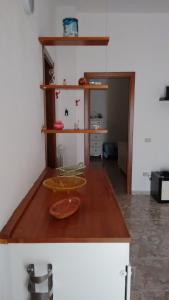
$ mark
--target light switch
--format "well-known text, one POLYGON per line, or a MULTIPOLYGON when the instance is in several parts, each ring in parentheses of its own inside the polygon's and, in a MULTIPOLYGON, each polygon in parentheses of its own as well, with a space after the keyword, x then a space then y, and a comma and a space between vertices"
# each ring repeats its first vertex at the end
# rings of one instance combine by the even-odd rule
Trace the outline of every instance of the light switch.
POLYGON ((144 139, 145 144, 146 143, 150 143, 151 142, 151 138, 148 138, 148 137, 144 139))

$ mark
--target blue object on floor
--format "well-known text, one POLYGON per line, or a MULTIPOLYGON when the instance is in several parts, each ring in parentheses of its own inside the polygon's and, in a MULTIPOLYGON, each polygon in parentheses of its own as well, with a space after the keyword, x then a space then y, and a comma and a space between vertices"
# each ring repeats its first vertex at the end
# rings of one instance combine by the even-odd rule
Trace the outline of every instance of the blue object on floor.
POLYGON ((111 142, 105 142, 103 145, 103 156, 106 160, 107 159, 110 157, 114 160, 117 160, 118 156, 118 150, 117 143, 113 142, 109 143, 111 142))

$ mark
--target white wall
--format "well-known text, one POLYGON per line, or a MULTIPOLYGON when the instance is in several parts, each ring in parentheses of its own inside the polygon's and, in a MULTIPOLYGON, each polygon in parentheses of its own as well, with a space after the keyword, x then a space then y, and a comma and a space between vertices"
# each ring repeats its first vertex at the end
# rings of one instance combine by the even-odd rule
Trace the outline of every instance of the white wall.
MULTIPOLYGON (((56 83, 61 84, 65 78, 68 84, 77 84, 76 65, 76 47, 68 47, 60 46, 55 48, 56 56, 55 65, 56 83)), ((75 91, 67 91, 61 90, 60 96, 56 103, 56 120, 61 120, 64 124, 64 129, 70 128, 74 128, 74 123, 77 122, 76 117, 76 113, 77 109, 75 105, 75 100, 78 99, 78 93, 75 91), (65 109, 68 109, 69 113, 69 117, 65 116, 65 109)), ((76 134, 58 134, 57 137, 57 145, 62 144, 63 148, 63 164, 68 165, 75 164, 77 160, 77 150, 76 143, 77 138, 76 134)), ((76 17, 77 12, 75 7, 71 6, 62 7, 57 7, 56 15, 57 29, 57 35, 62 37, 63 33, 63 19, 66 17, 76 17)))
MULTIPOLYGON (((79 47, 77 51, 77 55, 78 77, 82 76, 83 72, 98 71, 136 71, 135 99, 134 122, 133 170, 132 191, 149 191, 150 187, 149 180, 143 176, 143 172, 165 168, 169 168, 169 142, 167 130, 169 126, 169 103, 159 102, 159 97, 164 95, 165 91, 165 86, 169 84, 169 38, 167 40, 169 23, 169 14, 109 14, 105 19, 105 14, 79 14, 79 26, 81 35, 104 35, 106 34, 110 36, 110 41, 107 48, 101 47, 79 47), (144 139, 149 136, 152 139, 151 143, 145 143, 144 139)), ((78 152, 83 156, 83 145, 81 142, 78 152)))
MULTIPOLYGON (((165 92, 165 86, 168 85, 169 71, 169 39, 167 39, 169 23, 169 14, 86 14, 78 13, 74 7, 62 7, 58 12, 58 34, 62 35, 63 31, 62 20, 65 16, 78 16, 79 22, 79 35, 83 36, 87 35, 91 36, 110 35, 110 41, 108 47, 77 47, 74 49, 70 47, 66 47, 63 52, 58 54, 58 71, 60 67, 62 76, 69 73, 69 66, 73 63, 74 73, 68 78, 73 80, 83 76, 84 72, 97 71, 136 71, 135 99, 134 122, 133 151, 133 168, 132 191, 149 191, 150 185, 149 179, 143 176, 143 172, 149 172, 163 168, 169 168, 169 161, 168 157, 169 149, 169 141, 166 129, 169 125, 169 103, 159 102, 159 97, 163 96, 165 92), (151 138, 151 143, 145 143, 144 139, 148 137, 151 138)), ((83 135, 79 135, 74 139, 77 139, 77 149, 74 145, 73 136, 71 142, 70 153, 74 151, 77 161, 82 161, 84 158, 84 139, 83 135)), ((82 98, 76 113, 76 119, 80 121, 80 126, 83 127, 84 119, 84 106, 82 98)), ((67 150, 70 144, 68 142, 67 150)), ((63 79, 58 77, 59 80, 63 79)))
POLYGON ((13 211, 28 191, 34 182, 45 167, 45 156, 44 137, 40 131, 43 124, 43 93, 38 86, 42 81, 42 66, 41 47, 38 41, 38 35, 52 35, 55 31, 55 18, 56 13, 55 6, 55 0, 35 0, 35 10, 34 14, 30 15, 25 14, 20 0, 1 0, 0 9, 0 34, 1 38, 0 55, 0 91, 1 106, 0 113, 0 204, 0 227, 3 226, 13 211))

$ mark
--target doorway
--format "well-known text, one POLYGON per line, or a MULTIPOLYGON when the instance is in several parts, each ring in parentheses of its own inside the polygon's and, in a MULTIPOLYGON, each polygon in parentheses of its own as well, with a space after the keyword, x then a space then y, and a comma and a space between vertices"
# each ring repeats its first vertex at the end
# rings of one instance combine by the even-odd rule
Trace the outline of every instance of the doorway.
POLYGON ((111 170, 111 165, 117 169, 125 185, 125 192, 131 195, 132 169, 132 159, 133 137, 134 102, 135 72, 90 72, 88 73, 84 73, 84 77, 89 81, 99 81, 103 83, 108 83, 110 87, 107 92, 100 92, 85 91, 85 104, 84 106, 85 114, 84 118, 85 122, 85 128, 90 128, 93 117, 104 126, 105 122, 110 134, 106 137, 102 137, 102 142, 100 139, 98 144, 102 150, 94 149, 95 157, 93 157, 92 153, 93 146, 92 137, 85 135, 85 163, 88 165, 98 165, 99 163, 109 171, 115 171, 115 168, 111 170), (127 116, 126 123, 121 130, 121 134, 117 133, 120 127, 115 118, 118 114, 119 123, 124 123, 125 115, 124 110, 127 110, 127 116), (107 106, 107 116, 102 105, 100 108, 102 96, 104 101, 109 101, 109 106, 107 106), (113 97, 117 98, 116 103, 110 109, 111 101, 113 102, 113 97), (111 95, 111 99, 107 100, 103 98, 111 95), (125 88, 126 90, 127 88, 126 97, 123 96, 125 88), (110 114, 114 114, 114 120, 111 119, 110 114), (114 111, 117 105, 117 112, 114 111), (109 113, 109 122, 107 119, 109 113), (118 101, 121 101, 120 106, 118 101), (98 103, 98 110, 97 108, 98 103))

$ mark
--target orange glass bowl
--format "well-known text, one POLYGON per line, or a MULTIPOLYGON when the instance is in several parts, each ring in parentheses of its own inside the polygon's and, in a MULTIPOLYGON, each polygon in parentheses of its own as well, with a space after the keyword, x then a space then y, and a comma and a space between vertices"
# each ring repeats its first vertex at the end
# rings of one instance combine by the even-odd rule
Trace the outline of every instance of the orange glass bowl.
POLYGON ((47 179, 43 181, 43 185, 47 188, 53 191, 53 192, 60 191, 69 191, 78 189, 84 186, 86 183, 87 182, 85 178, 80 177, 76 176, 55 176, 57 177, 52 177, 47 179))

